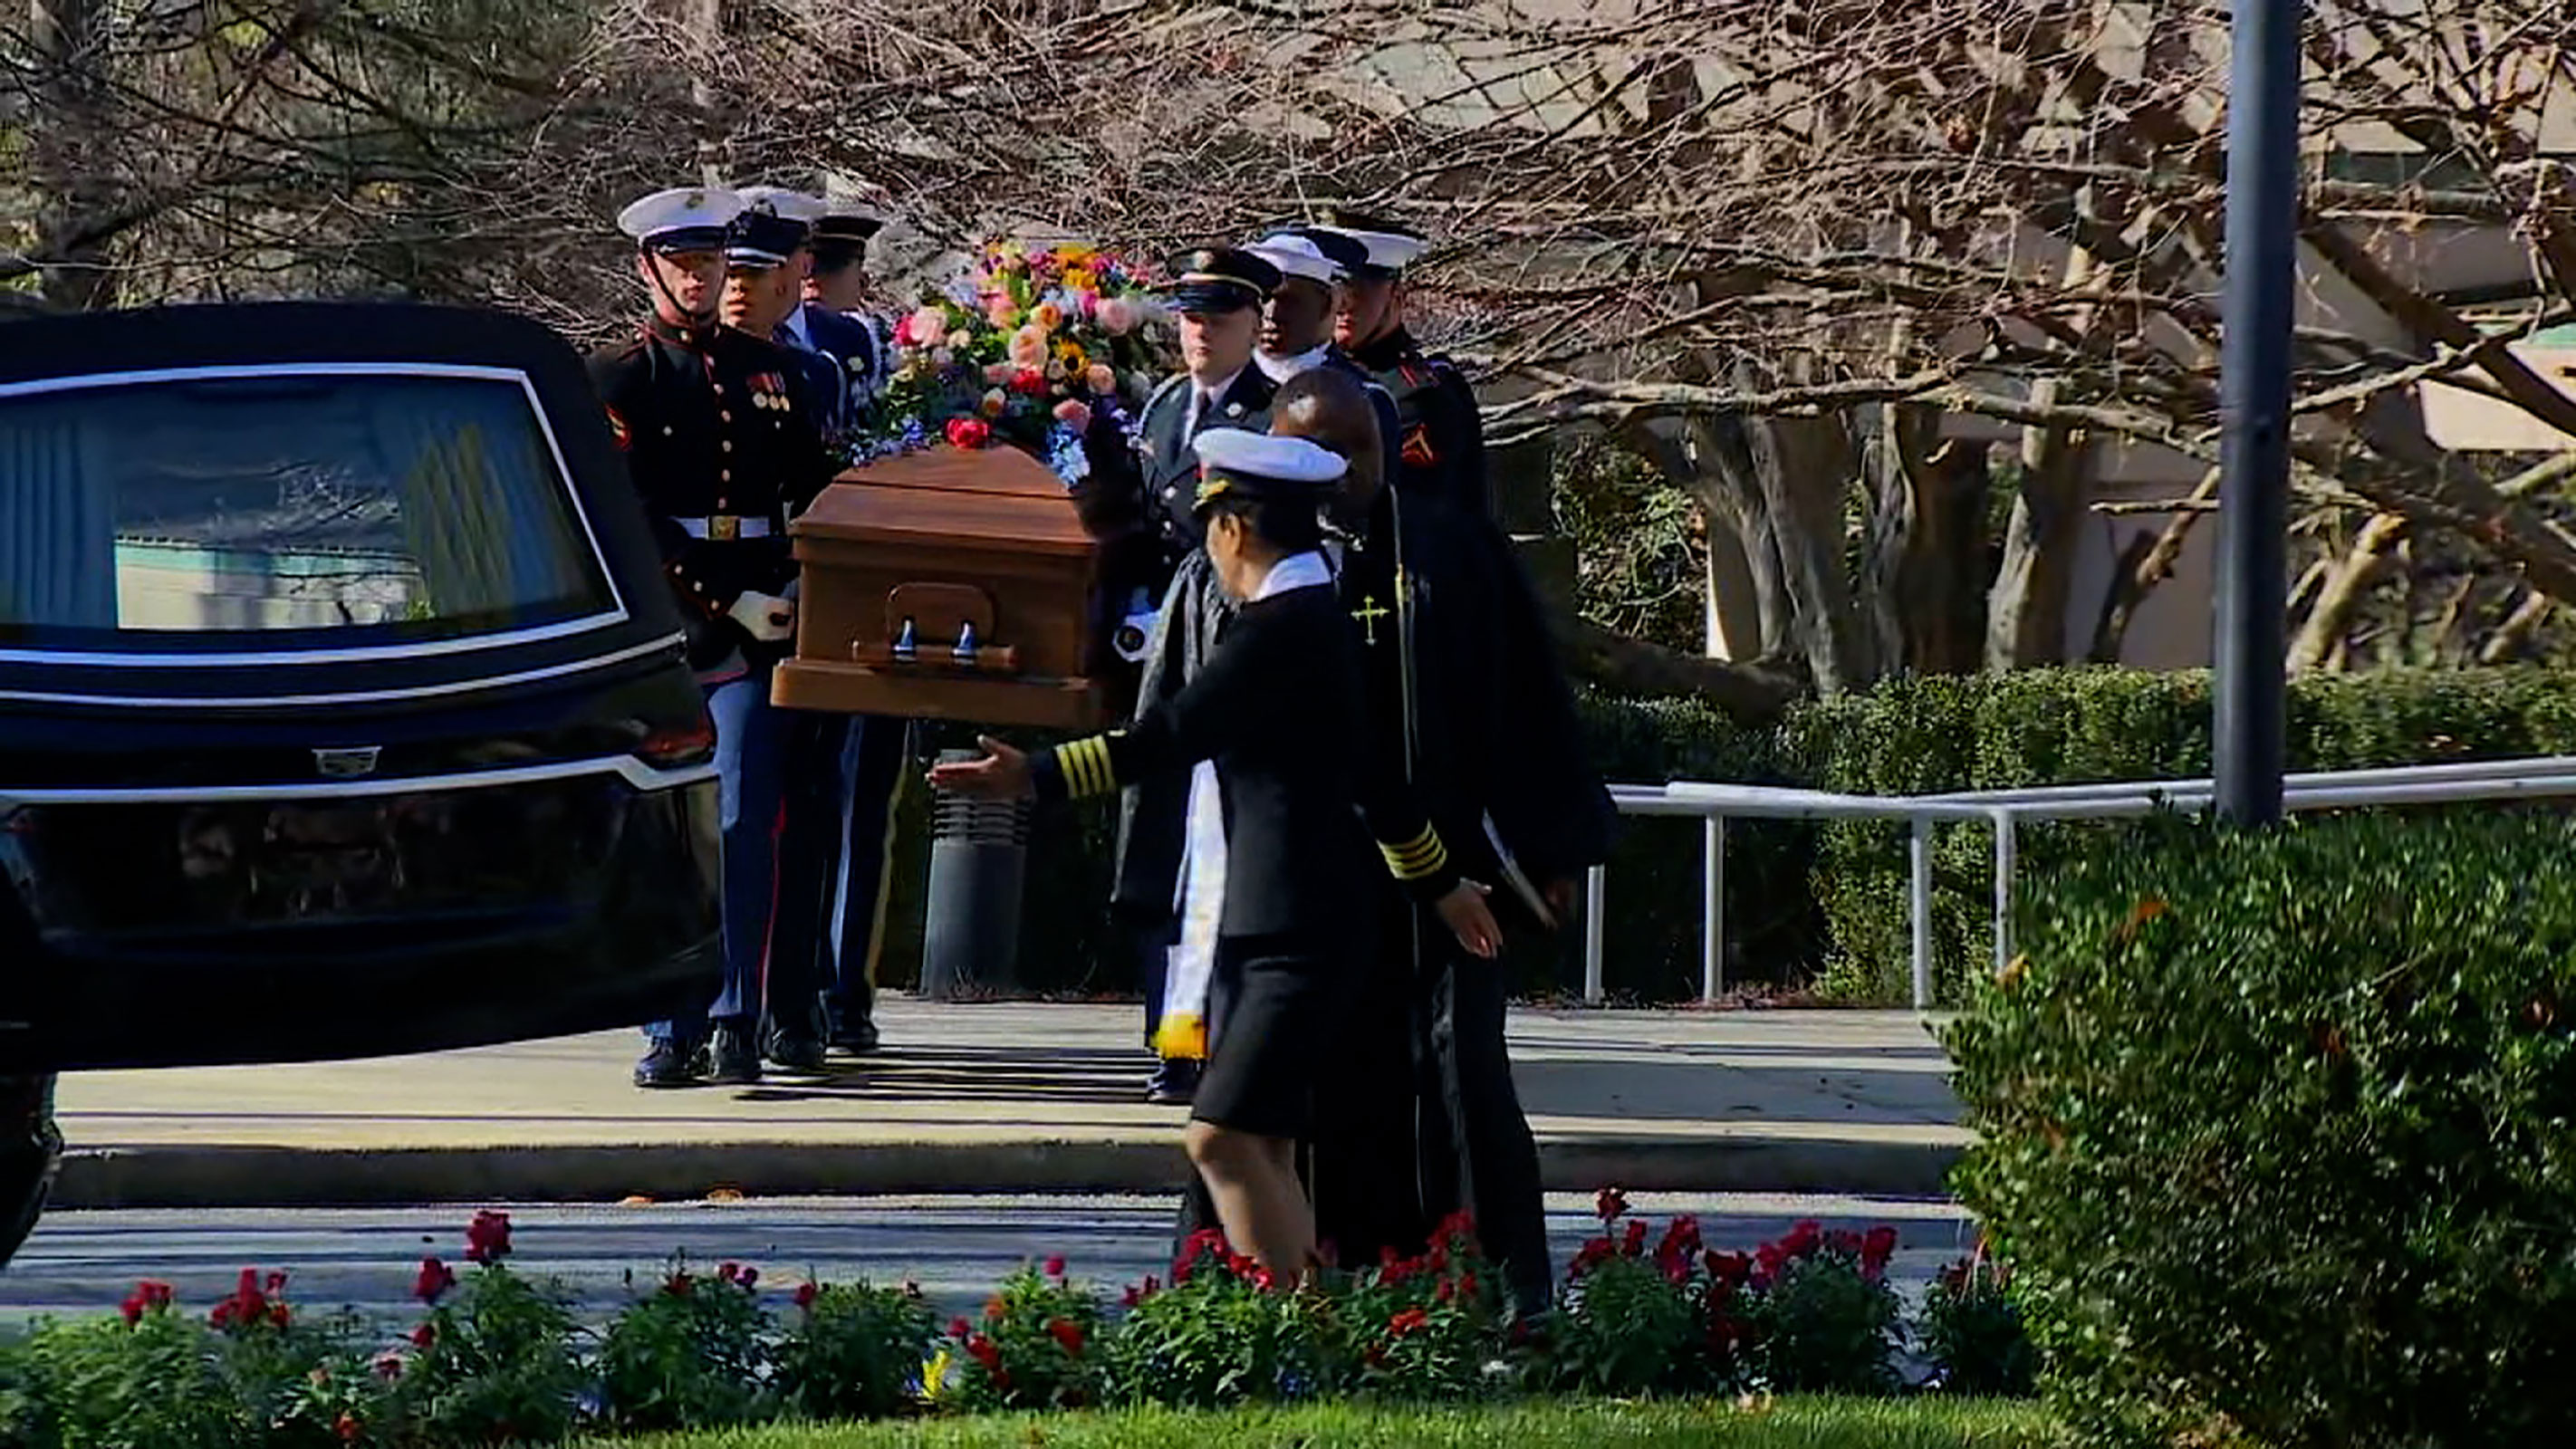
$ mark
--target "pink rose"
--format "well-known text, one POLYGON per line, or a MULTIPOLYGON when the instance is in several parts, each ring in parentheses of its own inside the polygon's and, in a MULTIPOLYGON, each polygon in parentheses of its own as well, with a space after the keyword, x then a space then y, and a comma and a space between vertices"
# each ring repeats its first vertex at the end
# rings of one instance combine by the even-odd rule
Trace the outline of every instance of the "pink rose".
POLYGON ((1048 349, 1045 334, 1034 328, 1023 328, 1014 334, 1010 344, 1009 357, 1017 369, 1041 371, 1048 359, 1048 349))
POLYGON ((1086 384, 1092 393, 1105 396, 1115 391, 1117 384, 1115 373, 1108 365, 1095 363, 1089 366, 1085 375, 1086 384))
POLYGON ((984 380, 989 384, 998 386, 1009 383, 1018 370, 1008 363, 997 362, 987 365, 983 370, 984 380))
POLYGON ((1110 297, 1100 304, 1097 320, 1102 329, 1114 336, 1124 335, 1134 330, 1140 320, 1134 305, 1125 297, 1110 297))
POLYGON ((1087 404, 1078 399, 1067 399, 1058 403, 1053 411, 1056 419, 1078 431, 1086 430, 1091 418, 1091 411, 1087 404))
POLYGON ((1019 321, 1019 308, 1007 293, 995 293, 985 299, 986 316, 993 326, 1000 328, 1013 327, 1019 321))
POLYGON ((906 320, 912 343, 919 345, 936 345, 948 332, 946 313, 940 307, 925 305, 912 312, 906 320))

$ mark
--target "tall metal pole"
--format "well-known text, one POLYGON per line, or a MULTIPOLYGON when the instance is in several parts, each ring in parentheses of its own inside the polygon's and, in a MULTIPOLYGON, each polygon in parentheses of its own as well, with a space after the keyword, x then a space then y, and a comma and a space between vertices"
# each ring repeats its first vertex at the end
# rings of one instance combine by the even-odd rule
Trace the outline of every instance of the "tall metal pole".
POLYGON ((2234 0, 2226 172, 2226 222, 2221 364, 2222 464, 2213 731, 2216 802, 2223 817, 2242 824, 2270 824, 2281 817, 2285 747, 2286 549, 2293 300, 2296 291, 2302 0, 2234 0))

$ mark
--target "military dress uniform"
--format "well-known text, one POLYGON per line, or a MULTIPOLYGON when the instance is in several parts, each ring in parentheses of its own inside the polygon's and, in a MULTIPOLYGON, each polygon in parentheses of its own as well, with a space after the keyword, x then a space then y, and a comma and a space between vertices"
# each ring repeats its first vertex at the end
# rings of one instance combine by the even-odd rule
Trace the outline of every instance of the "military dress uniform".
MULTIPOLYGON (((1335 592, 1331 568, 1320 551, 1280 558, 1237 614, 1197 676, 1176 694, 1143 707, 1128 729, 1070 743, 1030 757, 1040 799, 1105 795, 1143 780, 1212 766, 1222 822, 1222 871, 1207 906, 1223 992, 1211 1016, 1208 1064, 1192 1105, 1193 1118, 1258 1135, 1294 1139, 1312 1131, 1320 1074, 1366 956, 1372 921, 1351 903, 1368 898, 1373 854, 1428 900, 1454 887, 1457 879, 1426 817, 1367 739, 1368 687, 1356 633, 1335 592)), ((1234 495, 1317 507, 1346 466, 1338 456, 1306 440, 1220 429, 1203 432, 1193 447, 1206 469, 1192 496, 1198 513, 1234 495)))
MULTIPOLYGON (((1329 339, 1307 352, 1289 358, 1257 353, 1256 362, 1275 384, 1282 385, 1301 372, 1318 366, 1339 372, 1360 383, 1377 416, 1384 457, 1381 478, 1390 482, 1399 478, 1402 431, 1398 405, 1377 376, 1329 339)), ((1301 275, 1326 287, 1338 284, 1368 265, 1368 248, 1350 236, 1323 228, 1299 227, 1272 234, 1248 249, 1291 275, 1301 275)))
MULTIPOLYGON (((1181 605, 1171 598, 1173 581, 1204 541, 1204 520, 1197 503, 1201 468, 1194 442, 1215 430, 1265 431, 1275 383, 1249 360, 1233 377, 1201 383, 1187 372, 1168 379, 1151 395, 1137 423, 1131 458, 1102 460, 1096 447, 1094 476, 1074 497, 1086 527, 1100 543, 1095 584, 1095 632, 1111 644, 1087 664, 1108 681, 1111 706, 1119 714, 1134 706, 1147 646, 1181 605)), ((1171 260, 1170 304, 1183 312, 1230 313, 1259 307, 1281 280, 1275 265, 1245 250, 1213 247, 1187 253, 1171 260)), ((1113 897, 1113 912, 1132 933, 1145 991, 1145 1038, 1150 1047, 1161 1030, 1166 977, 1179 930, 1178 905, 1167 892, 1156 899, 1135 899, 1123 892, 1113 897)), ((1193 1065, 1167 1062, 1147 1086, 1150 1100, 1185 1101, 1194 1087, 1193 1065)), ((1148 831, 1162 848, 1163 825, 1177 829, 1179 794, 1143 812, 1154 817, 1148 831)), ((1122 875, 1141 795, 1132 792, 1123 808, 1119 844, 1122 875)))
MULTIPOLYGON (((1400 320, 1389 332, 1351 349, 1351 357, 1388 392, 1397 407, 1398 468, 1389 478, 1408 494, 1437 499, 1445 507, 1469 517, 1490 519, 1493 513, 1480 413, 1472 386, 1450 360, 1424 353, 1400 320)), ((1338 235, 1364 247, 1368 256, 1354 268, 1354 275, 1379 280, 1395 280, 1425 247, 1422 238, 1398 231, 1339 226, 1305 228, 1309 233, 1338 235)))
MULTIPOLYGON (((769 947, 768 1020, 762 1032, 762 1055, 791 1071, 820 1068, 826 1042, 859 1052, 874 1049, 873 984, 890 876, 893 809, 910 743, 909 720, 795 710, 789 715, 787 801, 780 829, 775 916, 769 947)), ((885 366, 876 338, 865 323, 801 302, 773 338, 800 363, 827 441, 837 451, 868 426, 885 366)), ((771 248, 782 255, 821 240, 830 217, 820 199, 772 189, 761 195, 798 229, 790 244, 771 248)))
MULTIPOLYGON (((674 323, 657 311, 625 344, 593 355, 589 369, 689 624, 689 658, 708 694, 721 787, 724 984, 705 1013, 648 1025, 654 1046, 637 1072, 639 1085, 684 1085, 697 1080, 696 1059, 713 1025, 719 1077, 740 1066, 760 1014, 764 956, 772 914, 775 832, 783 796, 783 714, 768 705, 771 669, 789 650, 784 641, 755 639, 735 610, 748 597, 783 598, 797 574, 786 537, 786 522, 828 483, 831 468, 819 433, 798 405, 792 359, 772 344, 706 320, 674 323)), ((699 189, 656 193, 620 218, 642 247, 678 251, 716 247, 741 205, 727 192, 699 189)))

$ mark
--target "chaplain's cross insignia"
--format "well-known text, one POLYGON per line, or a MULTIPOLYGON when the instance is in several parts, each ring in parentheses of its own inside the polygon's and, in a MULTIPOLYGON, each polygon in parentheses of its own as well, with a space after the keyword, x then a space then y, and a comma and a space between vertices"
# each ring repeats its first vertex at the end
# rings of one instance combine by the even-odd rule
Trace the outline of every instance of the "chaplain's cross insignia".
POLYGON ((1364 625, 1364 642, 1371 647, 1375 644, 1374 628, 1377 621, 1388 616, 1389 611, 1376 603, 1373 596, 1364 596, 1363 607, 1352 611, 1351 616, 1364 625))

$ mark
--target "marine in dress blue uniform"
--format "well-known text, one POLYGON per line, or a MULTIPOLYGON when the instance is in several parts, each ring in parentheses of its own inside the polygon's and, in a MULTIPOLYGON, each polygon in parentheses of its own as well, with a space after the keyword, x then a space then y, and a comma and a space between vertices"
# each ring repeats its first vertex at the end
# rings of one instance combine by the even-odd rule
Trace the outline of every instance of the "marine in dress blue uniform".
POLYGON ((1335 234, 1361 246, 1366 256, 1352 269, 1336 341, 1392 395, 1399 415, 1397 487, 1408 494, 1437 499, 1444 506, 1467 517, 1491 519, 1493 512, 1480 412, 1472 386, 1451 360, 1423 352, 1404 322, 1404 272, 1428 246, 1424 237, 1392 223, 1336 212, 1328 225, 1303 229, 1312 234, 1335 234))
MULTIPOLYGON (((911 752, 909 720, 796 710, 789 740, 789 794, 781 831, 777 906, 769 953, 769 1021, 762 1035, 762 1055, 785 1070, 810 1072, 822 1068, 827 1044, 860 1054, 879 1045, 873 1015, 875 971, 891 877, 890 834, 903 765, 911 752)), ((829 393, 830 440, 837 446, 868 425, 885 363, 873 332, 861 322, 801 298, 776 329, 774 339, 804 359, 815 386, 829 393)), ((776 188, 745 193, 800 226, 798 253, 815 264, 852 229, 819 198, 776 188)))
POLYGON ((703 1014, 650 1024, 648 1050, 634 1072, 638 1086, 672 1087, 756 1077, 763 956, 770 928, 775 838, 783 792, 785 714, 768 706, 770 671, 791 646, 795 566, 787 548, 786 521, 829 481, 830 464, 817 431, 797 403, 793 360, 780 348, 717 323, 718 292, 730 228, 744 210, 738 195, 716 188, 678 188, 644 197, 620 214, 620 227, 637 242, 638 270, 651 295, 651 311, 628 342, 592 356, 589 367, 690 626, 690 659, 707 691, 721 782, 725 978, 722 991, 703 1014))

